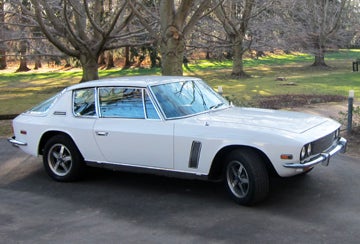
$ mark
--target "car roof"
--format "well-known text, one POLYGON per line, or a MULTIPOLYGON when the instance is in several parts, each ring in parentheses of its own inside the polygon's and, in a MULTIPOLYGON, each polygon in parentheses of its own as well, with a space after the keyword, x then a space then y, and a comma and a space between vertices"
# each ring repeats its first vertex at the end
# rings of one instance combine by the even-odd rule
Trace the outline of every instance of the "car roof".
POLYGON ((90 87, 116 86, 140 87, 146 87, 151 85, 164 84, 179 81, 197 80, 200 78, 181 76, 123 76, 125 77, 108 78, 90 81, 81 83, 68 87, 67 90, 73 90, 90 87))

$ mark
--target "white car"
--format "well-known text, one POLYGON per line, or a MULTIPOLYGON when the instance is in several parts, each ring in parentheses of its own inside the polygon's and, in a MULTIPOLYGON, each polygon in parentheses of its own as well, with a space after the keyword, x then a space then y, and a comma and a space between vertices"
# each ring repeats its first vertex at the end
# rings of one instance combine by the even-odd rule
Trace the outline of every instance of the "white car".
POLYGON ((213 180, 223 180, 228 191, 238 204, 249 205, 263 200, 269 193, 269 174, 274 173, 282 178, 306 173, 319 164, 328 165, 330 157, 339 152, 345 152, 347 141, 340 136, 340 124, 331 119, 299 113, 251 108, 240 108, 232 105, 198 78, 188 77, 140 76, 100 80, 78 84, 67 88, 53 97, 15 118, 13 122, 14 136, 8 141, 34 156, 42 155, 45 169, 49 176, 58 181, 72 181, 78 179, 86 165, 164 174, 165 175, 213 180))

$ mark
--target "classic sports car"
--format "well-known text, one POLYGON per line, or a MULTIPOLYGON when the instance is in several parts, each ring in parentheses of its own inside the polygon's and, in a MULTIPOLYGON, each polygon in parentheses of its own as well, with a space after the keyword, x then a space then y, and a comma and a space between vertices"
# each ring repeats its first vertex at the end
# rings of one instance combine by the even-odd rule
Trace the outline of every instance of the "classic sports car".
POLYGON ((127 77, 86 82, 69 87, 46 101, 15 118, 13 122, 14 136, 8 141, 26 152, 35 156, 42 155, 44 167, 50 177, 58 181, 72 181, 78 179, 86 165, 138 171, 168 175, 213 180, 222 180, 231 197, 239 204, 249 205, 263 200, 269 194, 269 175, 273 174, 284 177, 307 173, 316 165, 321 164, 327 165, 331 156, 339 152, 345 152, 347 141, 340 136, 340 124, 330 119, 301 113, 250 108, 240 108, 232 105, 198 78, 188 77, 142 76, 138 77, 127 77))

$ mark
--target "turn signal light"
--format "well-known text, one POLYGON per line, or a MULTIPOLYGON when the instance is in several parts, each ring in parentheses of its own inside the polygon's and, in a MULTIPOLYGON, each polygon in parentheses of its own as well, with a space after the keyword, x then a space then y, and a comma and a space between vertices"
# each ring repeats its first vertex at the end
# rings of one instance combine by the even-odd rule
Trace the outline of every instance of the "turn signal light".
POLYGON ((279 157, 284 160, 289 160, 293 159, 293 155, 291 154, 283 154, 279 157))

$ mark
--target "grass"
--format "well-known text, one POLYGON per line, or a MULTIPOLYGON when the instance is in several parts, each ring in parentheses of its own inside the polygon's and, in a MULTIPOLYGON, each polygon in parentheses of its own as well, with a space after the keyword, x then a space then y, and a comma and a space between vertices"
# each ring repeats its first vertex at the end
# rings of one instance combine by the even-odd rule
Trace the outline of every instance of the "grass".
POLYGON ((283 94, 337 95, 346 96, 348 95, 349 90, 354 90, 357 97, 360 93, 360 73, 356 72, 352 72, 352 61, 360 56, 360 52, 356 50, 351 50, 327 54, 326 63, 332 68, 319 70, 309 66, 313 63, 313 57, 304 54, 294 55, 274 55, 256 60, 245 60, 245 71, 252 76, 252 78, 240 80, 233 79, 229 75, 231 71, 231 62, 225 62, 221 64, 221 68, 216 69, 217 65, 210 62, 207 69, 205 60, 198 64, 194 64, 194 70, 190 74, 204 78, 209 84, 215 88, 222 86, 224 91, 224 95, 231 99, 235 100, 242 104, 254 104, 259 97, 283 94), (275 80, 278 77, 285 77, 287 80, 279 81, 275 80))
MULTIPOLYGON (((197 60, 189 64, 189 70, 184 70, 184 75, 201 77, 216 90, 218 86, 223 86, 224 96, 238 104, 244 105, 255 104, 258 99, 264 96, 287 94, 326 94, 347 96, 349 90, 354 90, 357 97, 360 93, 360 85, 359 72, 352 72, 352 61, 360 56, 360 50, 344 50, 336 52, 328 53, 325 61, 333 68, 329 69, 318 70, 310 67, 314 57, 304 54, 274 54, 258 59, 246 59, 244 63, 246 72, 251 75, 251 78, 239 80, 235 79, 230 76, 232 65, 232 61, 217 61, 197 60), (276 77, 285 77, 287 80, 277 81, 276 77)), ((23 73, 15 73, 4 70, 0 74, 0 114, 16 114, 28 109, 45 99, 60 91, 65 87, 79 82, 81 78, 81 70, 69 71, 54 71, 48 72, 34 71, 23 73)), ((100 78, 133 75, 151 75, 160 74, 160 69, 116 69, 112 70, 99 70, 100 78)))

